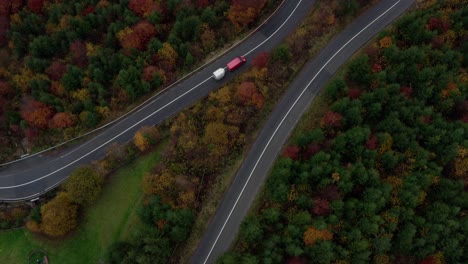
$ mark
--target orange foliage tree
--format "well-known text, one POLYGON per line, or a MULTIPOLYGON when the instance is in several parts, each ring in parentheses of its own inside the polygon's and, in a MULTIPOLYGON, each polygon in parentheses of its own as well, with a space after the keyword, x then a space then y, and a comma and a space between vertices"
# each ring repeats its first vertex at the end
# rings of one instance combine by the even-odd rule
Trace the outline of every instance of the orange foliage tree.
POLYGON ((51 108, 43 103, 32 99, 26 99, 23 104, 21 108, 21 115, 23 119, 27 121, 29 125, 39 128, 44 129, 42 128, 47 128, 49 121, 54 113, 51 108))
POLYGON ((52 120, 52 124, 49 124, 50 127, 63 128, 65 128, 70 127, 74 125, 76 120, 75 116, 73 114, 64 112, 59 112, 61 113, 56 113, 51 120, 52 120))
POLYGON ((303 239, 304 243, 308 246, 312 246, 319 240, 331 240, 333 236, 328 230, 319 230, 311 226, 310 225, 306 231, 305 231, 303 235, 303 239))
POLYGON ((251 82, 244 82, 239 85, 239 86, 237 90, 237 93, 243 103, 251 103, 257 107, 258 109, 262 108, 264 101, 263 95, 257 91, 257 89, 255 83, 251 82))
POLYGON ((267 0, 232 0, 232 3, 227 13, 228 18, 234 25, 238 30, 241 30, 252 22, 253 22, 263 8, 267 0))
POLYGON ((141 50, 145 50, 150 40, 155 36, 157 32, 155 28, 152 24, 147 21, 143 20, 137 24, 132 27, 127 27, 117 33, 117 37, 119 40, 123 48, 131 48, 141 50))

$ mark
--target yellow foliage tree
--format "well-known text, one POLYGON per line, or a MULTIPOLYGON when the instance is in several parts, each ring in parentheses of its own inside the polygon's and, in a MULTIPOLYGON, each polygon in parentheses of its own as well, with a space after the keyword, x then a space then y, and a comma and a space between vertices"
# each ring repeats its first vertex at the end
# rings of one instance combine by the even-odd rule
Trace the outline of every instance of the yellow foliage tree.
POLYGON ((26 228, 30 231, 34 233, 40 233, 42 231, 40 226, 37 222, 33 220, 30 220, 26 222, 26 228))
POLYGON ((178 54, 171 45, 170 43, 166 42, 165 41, 162 45, 162 46, 158 51, 158 56, 159 56, 161 60, 165 61, 170 64, 170 65, 175 66, 177 60, 178 54))
POLYGON ((178 202, 180 207, 185 208, 190 208, 194 205, 196 198, 195 192, 192 190, 186 190, 188 191, 183 191, 179 193, 179 197, 178 202))
POLYGON ((380 39, 379 43, 381 48, 387 48, 391 46, 392 44, 392 38, 389 36, 387 36, 380 39))
POLYGON ((62 236, 68 233, 73 230, 76 226, 77 211, 78 207, 77 205, 73 204, 69 198, 67 193, 61 192, 53 199, 41 207, 41 212, 42 218, 41 229, 46 235, 54 237, 62 236))
POLYGON ((144 193, 148 195, 159 195, 164 199, 162 200, 168 199, 172 200, 172 196, 174 192, 175 182, 175 178, 169 170, 165 170, 158 174, 151 174, 145 175, 142 181, 142 188, 144 193))
POLYGON ((230 103, 231 101, 231 94, 230 87, 228 86, 224 86, 217 91, 212 93, 210 93, 209 98, 210 100, 214 100, 216 102, 221 106, 223 106, 230 103))
POLYGON ((305 231, 303 235, 303 239, 304 243, 308 246, 312 246, 319 240, 331 240, 333 236, 328 230, 319 230, 311 226, 310 225, 306 231, 305 231))
POLYGON ((144 126, 134 134, 134 143, 137 148, 141 151, 147 151, 153 145, 157 143, 160 139, 160 134, 157 128, 156 127, 144 126))
POLYGON ((454 164, 455 170, 455 176, 459 178, 461 178, 468 179, 468 149, 465 148, 461 146, 459 146, 458 151, 458 155, 455 161, 455 166, 454 164))

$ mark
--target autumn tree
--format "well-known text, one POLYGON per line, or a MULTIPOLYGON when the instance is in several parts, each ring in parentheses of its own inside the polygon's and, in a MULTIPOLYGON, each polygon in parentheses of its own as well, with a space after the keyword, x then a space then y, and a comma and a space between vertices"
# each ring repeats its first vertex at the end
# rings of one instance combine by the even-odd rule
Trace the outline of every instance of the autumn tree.
POLYGON ((42 9, 44 5, 45 0, 28 0, 27 3, 28 8, 33 12, 39 14, 42 12, 42 9))
POLYGON ((238 138, 239 130, 237 127, 231 126, 226 125, 220 122, 208 123, 205 129, 205 133, 202 140, 206 144, 212 146, 212 153, 214 153, 216 157, 220 157, 227 154, 230 148, 234 145, 238 138))
POLYGON ((47 128, 49 121, 53 114, 53 110, 48 106, 43 103, 29 98, 25 98, 21 107, 21 115, 23 119, 27 121, 29 125, 42 129, 47 128))
POLYGON ((303 235, 303 239, 304 243, 308 246, 314 246, 317 241, 322 240, 324 241, 331 240, 333 236, 329 231, 325 229, 323 230, 316 229, 315 227, 311 226, 310 225, 306 231, 305 231, 303 235))
POLYGON ((73 65, 74 64, 82 68, 86 67, 88 63, 87 56, 87 50, 85 42, 77 40, 73 42, 70 46, 70 52, 73 65))
POLYGON ((319 215, 327 215, 331 213, 332 211, 328 201, 324 199, 319 198, 315 198, 314 201, 314 205, 312 211, 314 214, 319 215))
POLYGON ((253 58, 252 62, 252 66, 258 69, 260 69, 266 67, 268 64, 269 58, 269 54, 265 52, 260 52, 253 58))
POLYGON ((163 170, 162 172, 154 174, 149 174, 144 176, 142 182, 142 188, 144 193, 148 195, 158 195, 162 197, 164 201, 168 202, 169 201, 173 201, 174 196, 175 192, 174 188, 175 180, 175 176, 168 170, 163 170))
POLYGON ((161 137, 159 132, 157 128, 156 127, 144 126, 135 133, 134 138, 134 143, 140 151, 147 151, 151 146, 156 144, 160 139, 161 137))
POLYGON ((295 145, 293 146, 287 146, 284 151, 283 154, 284 157, 290 158, 294 160, 299 160, 300 150, 299 146, 295 145))
POLYGON ((155 37, 157 32, 153 24, 145 20, 143 20, 138 23, 132 27, 127 27, 123 29, 117 33, 117 37, 119 40, 122 47, 128 49, 137 49, 142 51, 147 49, 148 45, 153 37, 155 37))
POLYGON ((50 127, 63 128, 72 127, 75 123, 76 118, 75 117, 73 114, 65 112, 59 112, 61 113, 57 113, 52 117, 51 121, 53 122, 48 126, 50 127))
POLYGON ((162 62, 164 62, 167 64, 162 64, 160 63, 161 66, 168 66, 168 71, 172 70, 175 66, 177 61, 178 55, 176 51, 169 42, 164 42, 162 46, 158 51, 157 53, 162 62))
POLYGON ((93 168, 89 166, 84 166, 86 167, 81 167, 72 172, 64 184, 63 188, 66 192, 70 201, 82 205, 86 205, 90 204, 96 200, 100 194, 102 190, 103 176, 99 175, 93 168))
POLYGON ((328 111, 322 118, 320 122, 321 126, 324 127, 340 127, 341 125, 341 121, 343 118, 343 116, 339 113, 334 112, 332 111, 328 111))
POLYGON ((267 0, 233 0, 227 14, 228 19, 230 20, 239 31, 246 27, 252 22, 253 22, 263 8, 267 0))
POLYGON ((145 17, 149 15, 158 9, 158 5, 156 1, 152 0, 130 0, 128 6, 130 10, 131 10, 137 15, 141 17, 145 17))
POLYGON ((454 168, 455 168, 455 172, 454 173, 457 178, 461 178, 468 179, 468 149, 461 146, 459 146, 458 149, 458 155, 455 161, 454 168))
POLYGON ((251 82, 243 82, 238 86, 237 93, 242 102, 246 104, 250 104, 251 103, 257 107, 259 109, 261 109, 263 105, 264 101, 263 95, 257 91, 257 89, 255 83, 251 82))
POLYGON ((42 231, 48 236, 57 237, 62 236, 70 232, 76 227, 77 223, 77 215, 78 205, 73 204, 68 194, 63 192, 59 192, 56 197, 41 207, 42 222, 40 226, 42 231))
POLYGON ((46 71, 47 74, 51 80, 58 81, 62 78, 63 74, 66 72, 67 68, 65 63, 57 60, 54 60, 46 71))
POLYGON ((215 31, 211 29, 208 25, 207 26, 206 24, 201 27, 201 32, 200 36, 201 44, 205 52, 207 52, 211 51, 215 48, 216 44, 216 35, 215 31))

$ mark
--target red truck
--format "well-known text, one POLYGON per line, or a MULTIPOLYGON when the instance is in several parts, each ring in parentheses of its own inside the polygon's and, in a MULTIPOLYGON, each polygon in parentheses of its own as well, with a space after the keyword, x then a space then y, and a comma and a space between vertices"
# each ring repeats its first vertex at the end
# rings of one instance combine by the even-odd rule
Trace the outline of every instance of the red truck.
POLYGON ((239 56, 230 61, 227 65, 228 70, 232 72, 233 71, 239 67, 246 62, 246 60, 244 56, 239 56))

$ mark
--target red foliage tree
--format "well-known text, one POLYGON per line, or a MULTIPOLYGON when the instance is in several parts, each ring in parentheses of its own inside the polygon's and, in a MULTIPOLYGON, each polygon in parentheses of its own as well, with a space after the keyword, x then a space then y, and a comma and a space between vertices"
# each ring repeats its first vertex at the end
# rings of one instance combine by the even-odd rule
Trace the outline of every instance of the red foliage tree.
POLYGON ((314 204, 312 210, 313 213, 317 215, 329 215, 332 211, 332 209, 331 209, 328 201, 324 199, 319 198, 315 198, 314 200, 314 204))
POLYGON ((129 5, 129 9, 131 10, 137 15, 141 17, 147 16, 157 10, 161 12, 162 14, 162 10, 160 6, 153 0, 130 0, 129 5))
POLYGON ((438 30, 439 32, 440 33, 444 33, 450 29, 451 28, 451 24, 450 21, 446 20, 443 20, 439 18, 431 17, 433 18, 430 18, 428 23, 426 26, 429 30, 433 31, 434 30, 438 30))
POLYGON ((366 145, 365 145, 367 149, 373 150, 377 148, 377 143, 378 139, 376 135, 374 134, 372 135, 370 135, 368 141, 367 139, 366 145))
POLYGON ((433 256, 429 256, 425 258, 420 261, 419 264, 435 264, 440 262, 436 260, 438 259, 433 256))
POLYGON ((12 91, 11 86, 9 84, 6 80, 0 80, 0 96, 4 98, 9 95, 12 91))
POLYGON ((328 185, 323 188, 318 190, 316 193, 317 197, 320 198, 324 199, 328 201, 331 201, 335 200, 340 199, 341 195, 337 186, 335 185, 328 185))
POLYGON ((30 126, 43 129, 47 127, 50 119, 52 117, 53 113, 52 109, 48 106, 41 102, 37 101, 33 99, 25 99, 21 107, 21 115, 23 119, 27 121, 30 126))
POLYGON ((50 127, 63 128, 65 128, 73 126, 75 122, 75 119, 73 115, 69 113, 63 112, 59 112, 61 113, 56 113, 51 120, 51 124, 49 124, 50 127))
POLYGON ((287 260, 286 264, 305 264, 309 263, 306 258, 296 257, 292 257, 287 260))
POLYGON ((195 2, 195 6, 200 8, 204 8, 208 6, 209 4, 209 0, 196 0, 195 2))
POLYGON ((258 69, 263 68, 267 66, 269 59, 269 57, 268 53, 264 52, 260 52, 252 61, 252 66, 258 68, 258 69))
POLYGON ((22 0, 0 0, 0 16, 3 16, 8 17, 9 15, 17 13, 23 6, 24 5, 24 1, 22 0))
POLYGON ((143 70, 142 77, 143 80, 147 82, 151 82, 156 74, 158 73, 158 68, 156 66, 148 65, 150 66, 146 66, 143 70))
POLYGON ((10 0, 0 0, 0 16, 6 17, 7 16, 10 14, 11 6, 10 0))
POLYGON ((261 108, 263 106, 264 100, 263 95, 257 91, 257 89, 255 83, 251 82, 244 82, 239 85, 239 86, 237 90, 237 94, 241 100, 244 104, 248 104, 251 103, 257 106, 257 108, 261 108))
POLYGON ((46 71, 46 72, 51 80, 59 81, 62 77, 65 72, 66 72, 67 68, 66 69, 66 64, 60 61, 53 61, 49 67, 46 71))
POLYGON ((294 160, 298 160, 299 158, 300 149, 299 146, 295 145, 293 146, 289 146, 284 150, 283 155, 285 157, 290 158, 294 160))
POLYGON ((73 42, 70 46, 70 50, 72 61, 74 64, 80 67, 86 67, 88 63, 86 49, 86 44, 82 41, 77 40, 73 42))
POLYGON ((432 49, 441 49, 443 47, 444 41, 440 36, 435 36, 431 41, 431 45, 432 49))
POLYGON ((28 0, 27 5, 29 9, 33 12, 38 14, 41 13, 42 9, 44 5, 44 0, 28 0))
POLYGON ((348 91, 348 97, 351 99, 355 99, 359 98, 362 93, 362 90, 358 88, 350 88, 348 91))
POLYGON ((133 29, 133 33, 138 40, 139 45, 136 48, 140 50, 144 50, 146 49, 149 42, 156 34, 157 33, 155 27, 150 22, 143 20, 136 24, 133 29))
POLYGON ((341 121, 343 118, 343 116, 341 114, 333 112, 334 111, 328 111, 321 120, 321 123, 322 127, 340 127, 341 125, 341 121))
POLYGON ((304 159, 308 159, 314 155, 315 154, 319 152, 322 148, 320 144, 318 143, 310 143, 305 150, 303 156, 304 154, 304 159))
POLYGON ((463 122, 466 123, 468 123, 468 101, 466 100, 457 105, 455 113, 456 118, 457 118, 463 122))
POLYGON ((400 89, 400 93, 402 93, 406 98, 410 99, 412 96, 412 88, 411 88, 407 86, 402 86, 400 89))
POLYGON ((3 46, 7 44, 8 42, 7 36, 7 32, 10 26, 10 23, 8 17, 4 16, 0 16, 0 46, 3 46))
POLYGON ((383 68, 381 64, 379 63, 374 63, 372 67, 372 72, 375 73, 381 72, 383 68))
POLYGON ((87 8, 82 11, 82 15, 85 16, 89 14, 94 12, 95 11, 94 6, 90 5, 87 7, 87 8))

